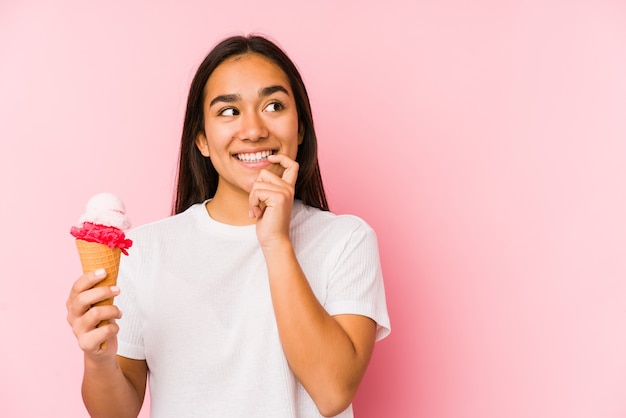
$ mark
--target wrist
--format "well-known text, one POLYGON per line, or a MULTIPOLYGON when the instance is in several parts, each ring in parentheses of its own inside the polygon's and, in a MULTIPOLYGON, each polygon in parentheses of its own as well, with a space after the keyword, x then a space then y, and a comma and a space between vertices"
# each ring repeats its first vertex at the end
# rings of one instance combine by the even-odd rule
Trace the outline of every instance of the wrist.
POLYGON ((288 236, 282 237, 277 237, 267 241, 261 244, 261 247, 266 259, 276 257, 284 257, 294 253, 292 242, 288 236))
POLYGON ((105 353, 89 354, 85 352, 84 355, 84 364, 85 370, 98 370, 102 371, 111 369, 112 370, 119 368, 116 355, 106 354, 105 353))

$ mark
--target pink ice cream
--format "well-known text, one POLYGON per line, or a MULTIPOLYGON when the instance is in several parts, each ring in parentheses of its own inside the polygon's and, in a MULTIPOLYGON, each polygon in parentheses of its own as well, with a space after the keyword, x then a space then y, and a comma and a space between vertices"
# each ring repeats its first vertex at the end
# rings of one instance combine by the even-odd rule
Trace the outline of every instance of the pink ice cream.
POLYGON ((85 212, 79 219, 79 226, 73 226, 70 232, 75 238, 90 242, 100 243, 112 248, 119 248, 126 255, 128 255, 127 249, 131 247, 132 241, 125 238, 125 234, 123 231, 128 229, 131 225, 123 201, 115 195, 111 193, 101 193, 92 197, 87 203, 85 212))

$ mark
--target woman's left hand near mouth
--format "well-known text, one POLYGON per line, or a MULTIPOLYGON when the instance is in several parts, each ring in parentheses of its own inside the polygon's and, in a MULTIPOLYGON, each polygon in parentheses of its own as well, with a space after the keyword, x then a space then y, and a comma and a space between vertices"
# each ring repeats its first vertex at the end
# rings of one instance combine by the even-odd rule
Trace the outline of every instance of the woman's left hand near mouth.
POLYGON ((266 169, 262 170, 252 186, 249 197, 250 216, 257 219, 256 228, 257 236, 262 248, 268 248, 275 244, 284 243, 289 240, 289 228, 294 197, 295 185, 297 179, 299 166, 297 162, 282 154, 268 156, 269 161, 274 164, 278 164, 284 169, 281 177, 266 169))

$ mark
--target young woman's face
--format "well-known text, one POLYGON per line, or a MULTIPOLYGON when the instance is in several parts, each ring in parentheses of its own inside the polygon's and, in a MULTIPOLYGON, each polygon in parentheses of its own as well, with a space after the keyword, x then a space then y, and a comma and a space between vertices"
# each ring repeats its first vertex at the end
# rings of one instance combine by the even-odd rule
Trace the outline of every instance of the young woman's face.
POLYGON ((300 134, 296 104, 287 76, 278 66, 263 56, 256 54, 249 54, 230 58, 219 65, 209 78, 205 87, 204 114, 204 132, 198 135, 195 142, 203 155, 209 157, 219 176, 218 192, 223 193, 229 191, 238 193, 249 192, 261 169, 266 169, 280 176, 283 170, 280 165, 270 163, 266 157, 271 154, 283 154, 295 160, 299 143, 303 140, 300 134))

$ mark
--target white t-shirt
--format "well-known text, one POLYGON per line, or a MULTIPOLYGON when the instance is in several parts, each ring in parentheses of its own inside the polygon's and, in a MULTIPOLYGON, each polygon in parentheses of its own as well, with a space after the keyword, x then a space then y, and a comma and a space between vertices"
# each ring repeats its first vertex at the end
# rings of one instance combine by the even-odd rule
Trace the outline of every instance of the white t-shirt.
MULTIPOLYGON (((220 223, 209 217, 204 204, 197 204, 180 214, 138 228, 127 234, 134 242, 128 257, 123 257, 118 282, 122 292, 115 302, 124 313, 120 325, 118 355, 134 359, 146 359, 149 370, 149 385, 151 396, 151 414, 152 418, 191 417, 245 417, 298 418, 321 417, 312 400, 289 368, 280 343, 271 300, 266 265, 256 234, 256 226, 233 226, 220 223)), ((336 215, 307 206, 296 200, 292 211, 291 236, 297 258, 317 298, 329 314, 358 314, 372 318, 377 324, 376 339, 381 340, 390 332, 376 238, 373 230, 362 219, 349 215, 336 215)), ((351 407, 338 416, 353 417, 351 407)))

